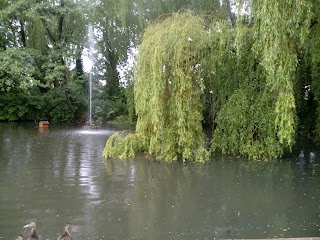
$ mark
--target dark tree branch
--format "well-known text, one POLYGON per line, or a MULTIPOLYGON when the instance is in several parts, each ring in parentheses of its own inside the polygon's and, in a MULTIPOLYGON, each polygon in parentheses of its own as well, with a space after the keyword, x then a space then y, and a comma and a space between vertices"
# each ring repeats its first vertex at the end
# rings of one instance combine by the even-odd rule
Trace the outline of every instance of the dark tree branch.
POLYGON ((49 39, 49 40, 54 46, 56 43, 56 41, 53 36, 51 32, 46 23, 45 19, 41 17, 41 21, 44 27, 46 34, 49 39))

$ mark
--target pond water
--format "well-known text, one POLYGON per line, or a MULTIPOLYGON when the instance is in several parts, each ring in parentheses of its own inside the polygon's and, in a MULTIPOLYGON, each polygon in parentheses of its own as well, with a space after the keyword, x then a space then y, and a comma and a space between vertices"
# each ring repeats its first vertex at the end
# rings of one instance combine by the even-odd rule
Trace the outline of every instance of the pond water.
POLYGON ((56 239, 66 223, 71 222, 75 227, 71 230, 74 239, 111 239, 115 240, 136 239, 179 239, 183 240, 237 238, 302 237, 311 237, 320 236, 320 152, 315 149, 299 152, 289 159, 271 163, 257 162, 249 162, 242 159, 229 157, 225 158, 217 157, 206 164, 165 163, 141 157, 129 160, 103 160, 102 153, 106 140, 116 129, 110 128, 101 128, 95 131, 85 131, 76 128, 51 126, 46 132, 30 124, 0 123, 0 239, 14 239, 19 234, 28 235, 28 230, 22 228, 28 221, 35 221, 37 225, 37 232, 43 239, 56 239))

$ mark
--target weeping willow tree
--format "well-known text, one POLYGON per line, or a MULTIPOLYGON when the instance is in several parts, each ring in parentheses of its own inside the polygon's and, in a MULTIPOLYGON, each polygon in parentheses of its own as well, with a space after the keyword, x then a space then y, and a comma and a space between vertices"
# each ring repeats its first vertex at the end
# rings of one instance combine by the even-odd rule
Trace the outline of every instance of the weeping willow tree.
POLYGON ((190 13, 172 14, 164 20, 152 24, 145 30, 136 65, 134 89, 137 118, 136 132, 126 135, 116 134, 108 139, 104 153, 104 157, 126 157, 131 156, 139 150, 143 150, 159 158, 167 160, 184 160, 204 161, 208 159, 209 153, 205 148, 206 137, 202 129, 202 98, 204 87, 204 81, 201 77, 200 65, 208 45, 209 35, 201 18, 190 13))
POLYGON ((236 154, 242 154, 252 158, 260 158, 269 159, 281 156, 286 148, 290 149, 294 145, 297 121, 294 88, 297 78, 296 72, 298 61, 297 55, 299 44, 304 41, 308 33, 309 23, 307 1, 272 1, 258 0, 252 2, 251 8, 252 14, 250 25, 242 17, 238 17, 237 28, 237 35, 235 42, 237 49, 237 59, 238 72, 237 77, 241 82, 237 91, 233 94, 222 108, 217 119, 217 127, 213 135, 212 150, 220 149, 224 152, 236 154))

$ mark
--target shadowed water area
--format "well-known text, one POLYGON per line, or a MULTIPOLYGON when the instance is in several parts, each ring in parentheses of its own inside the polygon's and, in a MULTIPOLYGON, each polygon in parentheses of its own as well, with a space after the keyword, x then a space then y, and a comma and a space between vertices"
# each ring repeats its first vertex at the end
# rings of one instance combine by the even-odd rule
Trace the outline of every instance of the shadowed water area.
POLYGON ((84 131, 74 128, 52 126, 45 132, 31 124, 0 123, 0 239, 14 239, 19 234, 27 234, 29 230, 21 228, 29 221, 36 221, 38 234, 44 239, 56 239, 68 221, 76 226, 71 230, 74 239, 182 239, 187 240, 225 238, 309 237, 320 236, 320 179, 319 152, 312 148, 296 154, 290 159, 274 163, 250 162, 236 158, 215 159, 204 165, 175 163, 169 164, 140 157, 129 160, 103 160, 102 153, 106 140, 116 129, 108 128, 91 131, 84 131))

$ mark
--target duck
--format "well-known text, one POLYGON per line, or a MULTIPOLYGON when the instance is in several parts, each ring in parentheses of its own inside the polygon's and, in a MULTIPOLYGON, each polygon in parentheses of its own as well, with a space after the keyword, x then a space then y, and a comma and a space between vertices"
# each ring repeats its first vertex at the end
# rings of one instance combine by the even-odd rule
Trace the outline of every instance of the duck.
POLYGON ((23 236, 22 235, 18 235, 16 239, 17 240, 24 240, 23 236))
POLYGON ((57 240, 70 240, 72 239, 71 235, 69 231, 73 226, 73 224, 72 226, 69 222, 68 225, 67 223, 64 229, 64 233, 59 236, 57 240))
POLYGON ((34 222, 29 222, 28 224, 23 227, 26 228, 31 228, 31 230, 28 238, 26 239, 29 240, 38 240, 40 239, 38 235, 36 233, 36 223, 34 222))

